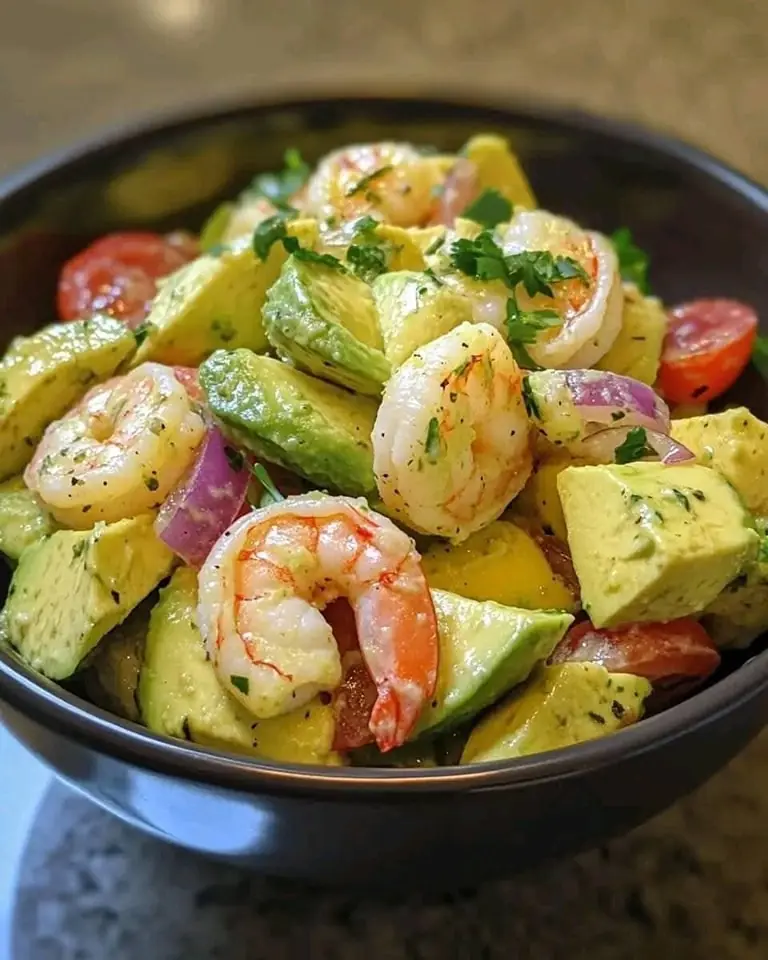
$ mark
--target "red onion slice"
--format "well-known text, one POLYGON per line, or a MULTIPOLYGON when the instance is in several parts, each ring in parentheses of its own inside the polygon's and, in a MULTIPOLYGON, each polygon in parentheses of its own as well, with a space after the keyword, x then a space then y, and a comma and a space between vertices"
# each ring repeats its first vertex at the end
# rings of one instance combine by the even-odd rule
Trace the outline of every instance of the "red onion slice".
POLYGON ((668 434, 670 429, 670 414, 667 405, 649 386, 631 378, 608 372, 589 370, 545 370, 529 374, 527 378, 529 392, 532 400, 531 413, 541 435, 550 443, 579 455, 587 438, 609 426, 643 427, 661 434, 668 434))
MULTIPOLYGON (((581 445, 581 456, 597 464, 615 463, 615 449, 625 442, 632 426, 609 428, 595 433, 585 439, 581 445)), ((645 429, 645 443, 656 452, 654 456, 646 456, 638 459, 646 461, 660 461, 667 465, 684 463, 694 460, 695 456, 690 450, 668 436, 657 431, 645 429)))
POLYGON ((164 502, 155 521, 155 529, 159 537, 190 566, 200 566, 219 537, 231 524, 243 508, 250 476, 248 465, 240 454, 229 445, 217 427, 210 426, 202 443, 192 469, 164 502))

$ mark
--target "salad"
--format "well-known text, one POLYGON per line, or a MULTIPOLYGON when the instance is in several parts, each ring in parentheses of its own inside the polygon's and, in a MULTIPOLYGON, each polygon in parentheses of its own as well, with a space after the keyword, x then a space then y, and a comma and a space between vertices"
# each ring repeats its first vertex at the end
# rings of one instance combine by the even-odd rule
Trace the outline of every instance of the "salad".
POLYGON ((666 306, 649 288, 648 259, 623 226, 609 237, 541 207, 505 139, 481 133, 455 155, 401 143, 354 144, 323 157, 313 169, 292 149, 281 172, 259 175, 240 196, 214 210, 199 234, 118 233, 99 239, 62 267, 55 323, 11 343, 0 365, 0 550, 13 568, 0 636, 28 666, 122 717, 169 736, 274 761, 319 764, 426 766, 510 759, 608 735, 687 696, 716 672, 724 649, 746 647, 768 628, 768 428, 745 407, 708 410, 753 360, 768 373, 768 353, 749 305, 719 298, 666 306))

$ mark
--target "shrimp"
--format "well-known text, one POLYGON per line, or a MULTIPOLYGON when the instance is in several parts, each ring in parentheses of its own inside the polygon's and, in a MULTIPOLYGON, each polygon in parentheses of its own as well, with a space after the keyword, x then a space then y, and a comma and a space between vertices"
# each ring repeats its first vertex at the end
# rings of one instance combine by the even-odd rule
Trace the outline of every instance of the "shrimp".
POLYGON ((257 718, 270 718, 308 703, 318 692, 335 690, 341 682, 341 659, 332 630, 320 612, 326 604, 342 596, 347 597, 354 611, 361 652, 378 691, 369 726, 382 752, 402 744, 414 728, 423 705, 434 694, 438 661, 438 633, 435 613, 418 554, 411 539, 386 518, 371 511, 365 501, 314 493, 294 497, 255 511, 235 522, 219 539, 199 573, 198 622, 221 684, 257 718))
POLYGON ((522 288, 517 293, 519 305, 525 309, 554 309, 562 318, 562 325, 543 332, 529 350, 531 356, 541 367, 576 368, 591 368, 611 347, 621 328, 623 305, 623 292, 617 257, 611 242, 601 234, 583 230, 570 220, 539 210, 518 212, 509 224, 500 231, 499 241, 506 255, 524 251, 547 250, 555 256, 570 256, 583 268, 588 278, 588 283, 578 278, 558 282, 553 286, 554 299, 540 295, 530 299, 522 288))
POLYGON ((373 429, 374 469, 379 492, 386 506, 415 530, 460 541, 497 518, 525 484, 532 470, 528 420, 522 395, 522 374, 501 335, 491 325, 466 322, 420 349, 395 372, 387 384, 373 429))
POLYGON ((374 144, 354 145, 331 153, 321 160, 309 181, 302 202, 304 212, 324 221, 349 220, 365 215, 402 227, 425 225, 434 216, 438 202, 438 194, 453 163, 453 158, 422 155, 417 149, 407 144, 383 142, 374 144))
POLYGON ((59 523, 75 529, 88 529, 98 521, 112 522, 157 508, 187 470, 205 433, 205 425, 188 393, 171 368, 148 361, 127 374, 94 387, 69 414, 48 426, 23 477, 28 487, 35 491, 59 523))

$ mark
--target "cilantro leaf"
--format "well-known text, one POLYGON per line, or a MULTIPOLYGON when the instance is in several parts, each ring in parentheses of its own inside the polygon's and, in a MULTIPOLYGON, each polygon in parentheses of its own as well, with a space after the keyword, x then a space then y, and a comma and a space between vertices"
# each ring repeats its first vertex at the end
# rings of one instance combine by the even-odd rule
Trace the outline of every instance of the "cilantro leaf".
POLYGON ((434 416, 429 422, 424 449, 427 460, 432 464, 436 463, 441 453, 441 440, 439 428, 439 420, 434 416))
POLYGON ((297 238, 292 236, 284 236, 280 238, 286 251, 296 259, 305 262, 313 263, 344 271, 345 269, 344 265, 340 259, 330 254, 320 254, 308 248, 301 247, 297 238))
POLYGON ((649 264, 649 259, 647 253, 635 245, 631 232, 626 226, 616 230, 610 237, 619 261, 619 268, 622 279, 627 282, 634 282, 643 295, 649 295, 650 291, 647 275, 649 264))
POLYGON ((265 467, 259 463, 255 463, 250 469, 262 487, 264 492, 259 505, 264 506, 285 500, 285 498, 279 491, 275 485, 265 467))
POLYGON ((352 228, 352 233, 353 237, 368 237, 374 233, 381 222, 370 215, 365 215, 353 221, 352 228))
POLYGON ((156 329, 156 325, 149 321, 145 320, 136 327, 133 332, 137 347, 141 345, 148 336, 156 329))
POLYGON ((355 184, 346 191, 346 196, 351 197, 368 189, 371 184, 377 179, 393 170, 393 164, 386 164, 374 170, 370 173, 364 176, 355 184))
POLYGON ((247 696, 249 693, 249 678, 239 675, 233 675, 230 676, 230 681, 233 687, 242 693, 247 696))
POLYGON ((437 236, 424 252, 425 257, 435 254, 441 249, 445 242, 446 238, 445 234, 437 236))
POLYGON ((540 411, 536 397, 530 385, 528 377, 523 377, 522 386, 522 391, 523 399, 527 414, 531 418, 540 419, 540 411))
POLYGON ((506 308, 506 321, 505 325, 507 341, 518 365, 526 369, 533 370, 540 369, 527 350, 525 346, 536 343, 540 331, 561 324, 561 319, 554 310, 543 310, 525 311, 520 308, 513 294, 507 301, 506 308))
POLYGON ((287 234, 285 213, 279 213, 264 220, 256 226, 253 235, 252 244, 255 253, 262 261, 266 260, 274 243, 285 238, 287 234))
POLYGON ((642 459, 649 456, 657 456, 656 452, 648 443, 646 430, 641 427, 633 427, 628 432, 624 441, 615 448, 614 455, 615 464, 625 464, 642 459))
POLYGON ((752 362, 764 379, 768 381, 768 337, 757 336, 752 351, 752 362))
POLYGON ((351 265, 354 272, 359 278, 367 283, 371 283, 376 277, 386 272, 388 268, 386 251, 384 247, 371 244, 353 244, 348 249, 346 253, 347 262, 351 265))
POLYGON ((498 245, 489 231, 485 230, 473 239, 462 238, 452 243, 449 253, 452 265, 461 272, 477 280, 488 281, 499 279, 507 282, 507 271, 502 248, 498 245))
POLYGON ((492 188, 485 188, 479 196, 462 211, 461 217, 472 220, 488 228, 492 228, 501 223, 509 220, 512 215, 513 207, 510 201, 497 190, 492 188))
POLYGON ((308 179, 311 171, 309 166, 303 159, 299 151, 294 148, 287 148, 284 157, 284 169, 278 173, 269 173, 258 175, 252 182, 248 192, 260 194, 265 197, 278 207, 285 207, 293 195, 301 189, 308 179))

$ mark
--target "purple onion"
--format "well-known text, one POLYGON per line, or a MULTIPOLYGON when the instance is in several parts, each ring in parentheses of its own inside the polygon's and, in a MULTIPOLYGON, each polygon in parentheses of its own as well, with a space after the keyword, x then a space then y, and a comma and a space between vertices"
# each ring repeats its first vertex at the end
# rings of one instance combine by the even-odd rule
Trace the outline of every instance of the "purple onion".
POLYGON ((204 561, 217 539, 231 524, 241 511, 245 500, 250 474, 247 463, 227 442, 219 428, 211 424, 199 449, 197 457, 191 470, 164 502, 155 521, 155 530, 160 538, 190 566, 199 566, 204 561))
MULTIPOLYGON (((584 440, 581 445, 582 456, 594 463, 606 464, 615 462, 615 449, 625 442, 630 431, 634 427, 625 426, 605 429, 595 433, 584 440)), ((650 449, 655 450, 655 455, 639 458, 645 461, 659 461, 668 465, 690 462, 695 459, 695 455, 687 448, 670 437, 657 431, 645 429, 645 441, 650 449)))
POLYGON ((588 421, 599 423, 615 423, 617 413, 623 413, 627 420, 627 425, 642 426, 665 433, 670 430, 670 413, 666 404, 651 387, 635 379, 608 372, 589 370, 556 371, 563 377, 574 404, 588 421))

